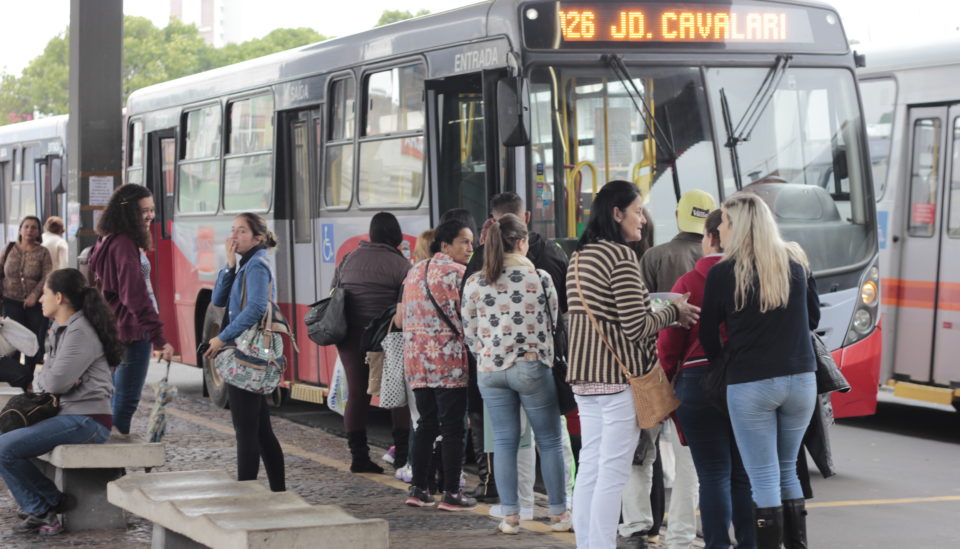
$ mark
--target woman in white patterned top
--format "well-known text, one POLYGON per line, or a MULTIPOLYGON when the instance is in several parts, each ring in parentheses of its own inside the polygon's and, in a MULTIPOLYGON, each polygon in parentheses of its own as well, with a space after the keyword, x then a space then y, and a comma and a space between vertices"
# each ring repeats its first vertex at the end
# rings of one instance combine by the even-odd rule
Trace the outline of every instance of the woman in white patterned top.
POLYGON ((551 527, 554 531, 569 531, 572 525, 566 506, 560 415, 555 382, 550 368, 553 363, 552 325, 558 314, 557 292, 549 275, 544 271, 538 271, 526 256, 529 244, 527 227, 516 215, 506 214, 490 225, 485 242, 483 269, 468 278, 461 303, 465 340, 477 359, 478 385, 494 427, 496 483, 505 517, 498 528, 505 534, 519 533, 519 510, 517 484, 517 453, 520 436, 520 406, 525 411, 533 428, 540 452, 542 472, 549 496, 551 527))

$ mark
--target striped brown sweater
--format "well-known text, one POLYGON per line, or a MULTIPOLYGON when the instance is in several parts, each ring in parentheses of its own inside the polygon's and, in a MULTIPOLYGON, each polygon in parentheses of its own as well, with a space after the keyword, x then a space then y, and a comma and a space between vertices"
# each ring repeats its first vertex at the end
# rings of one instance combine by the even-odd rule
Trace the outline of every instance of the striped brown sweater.
POLYGON ((642 280, 637 258, 632 249, 625 245, 603 240, 589 244, 571 258, 566 280, 569 309, 569 366, 567 379, 571 383, 585 382, 619 384, 628 383, 616 361, 593 327, 585 311, 583 301, 576 285, 575 270, 579 258, 580 279, 584 297, 600 328, 620 359, 633 374, 649 371, 656 362, 656 344, 658 331, 678 320, 678 309, 674 304, 655 314, 651 312, 649 294, 642 280))

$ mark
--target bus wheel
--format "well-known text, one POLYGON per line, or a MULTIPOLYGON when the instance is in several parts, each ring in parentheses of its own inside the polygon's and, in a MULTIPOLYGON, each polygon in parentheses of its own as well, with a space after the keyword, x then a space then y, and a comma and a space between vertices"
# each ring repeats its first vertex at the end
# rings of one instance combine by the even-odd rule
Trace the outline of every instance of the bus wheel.
POLYGON ((277 408, 281 407, 285 401, 289 400, 289 390, 281 387, 279 387, 267 396, 267 403, 272 407, 277 408))
MULTIPOLYGON (((227 408, 228 402, 226 383, 216 370, 213 359, 202 358, 203 377, 205 387, 211 401, 220 408, 227 408)), ((204 318, 202 342, 207 342, 215 336, 220 333, 223 314, 223 308, 208 304, 204 318)))

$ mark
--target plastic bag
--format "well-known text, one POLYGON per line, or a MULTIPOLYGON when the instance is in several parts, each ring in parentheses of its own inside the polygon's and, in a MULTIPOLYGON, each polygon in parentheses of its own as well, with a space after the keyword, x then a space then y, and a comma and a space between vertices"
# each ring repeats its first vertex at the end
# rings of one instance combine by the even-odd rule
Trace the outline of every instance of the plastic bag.
POLYGON ((330 409, 341 415, 345 414, 346 405, 348 397, 347 381, 344 367, 338 356, 335 366, 327 400, 327 404, 330 409))

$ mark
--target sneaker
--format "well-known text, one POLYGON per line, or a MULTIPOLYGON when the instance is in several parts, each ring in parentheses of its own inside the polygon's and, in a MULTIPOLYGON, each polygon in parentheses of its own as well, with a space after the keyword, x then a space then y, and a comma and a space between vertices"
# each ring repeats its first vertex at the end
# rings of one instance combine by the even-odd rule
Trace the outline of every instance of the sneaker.
POLYGON ((395 464, 396 446, 391 446, 386 453, 382 456, 382 460, 390 464, 395 464))
POLYGON ((504 517, 500 522, 498 526, 499 531, 505 534, 514 535, 520 533, 519 520, 515 523, 511 523, 504 517))
POLYGON ((397 479, 409 484, 412 480, 412 466, 408 464, 401 467, 395 471, 394 476, 397 479))
POLYGON ((568 512, 563 513, 563 514, 550 517, 550 527, 553 532, 567 532, 571 531, 573 527, 572 522, 572 515, 568 512))
POLYGON ((52 509, 41 515, 28 514, 26 518, 14 528, 15 531, 22 532, 37 532, 43 535, 55 535, 60 533, 64 530, 56 512, 52 509))
POLYGON ((435 503, 433 496, 427 491, 414 486, 410 486, 405 504, 409 506, 420 507, 432 507, 435 503))
POLYGON ((473 498, 465 495, 461 489, 456 493, 444 492, 443 497, 438 507, 440 510, 449 511, 458 511, 469 510, 475 508, 477 504, 476 500, 473 498))

